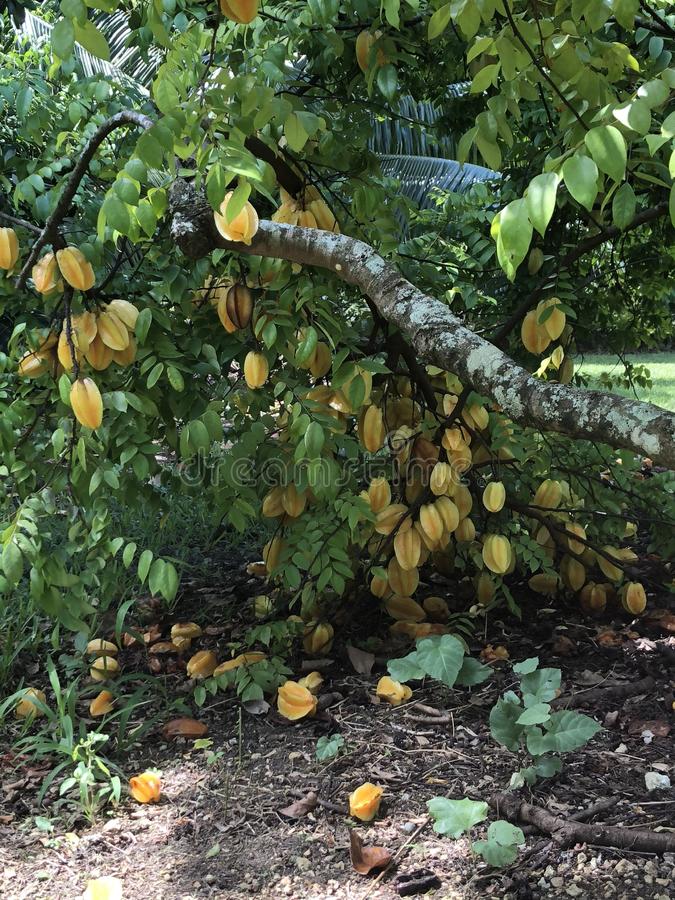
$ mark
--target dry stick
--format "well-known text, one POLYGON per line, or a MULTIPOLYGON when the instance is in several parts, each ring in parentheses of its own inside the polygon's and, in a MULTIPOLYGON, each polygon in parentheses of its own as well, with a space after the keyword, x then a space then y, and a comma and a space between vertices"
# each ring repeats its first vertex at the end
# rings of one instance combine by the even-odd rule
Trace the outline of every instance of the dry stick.
POLYGON ((154 124, 152 119, 136 111, 127 110, 118 113, 105 121, 90 138, 69 177, 57 204, 36 241, 16 281, 17 292, 23 288, 42 248, 54 238, 59 224, 65 216, 93 157, 101 143, 117 128, 134 124, 147 130, 154 124))
POLYGON ((394 855, 387 866, 382 870, 371 884, 362 898, 362 900, 367 900, 380 882, 393 866, 407 848, 427 826, 431 822, 431 817, 427 817, 423 823, 411 834, 394 855))
POLYGON ((633 696, 652 691, 655 687, 655 680, 649 676, 637 681, 611 685, 578 692, 569 696, 562 696, 552 701, 551 706, 555 708, 565 708, 570 709, 589 706, 598 701, 603 702, 610 700, 620 700, 633 696))
POLYGON ((511 821, 518 821, 537 826, 543 833, 549 834, 555 843, 562 847, 569 847, 579 843, 630 850, 636 852, 662 853, 675 851, 675 833, 659 833, 643 829, 630 829, 623 827, 598 824, 587 824, 556 816, 541 808, 524 802, 512 795, 496 794, 489 799, 490 806, 511 821))

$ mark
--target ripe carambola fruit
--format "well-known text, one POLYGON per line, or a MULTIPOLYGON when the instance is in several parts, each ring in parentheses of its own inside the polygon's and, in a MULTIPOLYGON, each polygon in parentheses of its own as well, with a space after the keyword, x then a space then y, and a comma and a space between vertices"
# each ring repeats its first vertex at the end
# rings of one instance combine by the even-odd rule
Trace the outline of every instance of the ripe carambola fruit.
POLYGON ((401 596, 411 596, 415 591, 419 584, 419 572, 417 568, 405 569, 402 568, 394 555, 389 562, 387 570, 388 584, 394 594, 401 596))
POLYGON ((521 339, 524 346, 532 354, 539 355, 545 351, 551 341, 550 336, 544 325, 538 324, 538 314, 536 310, 531 310, 525 317, 521 325, 521 339))
POLYGON ((441 496, 435 502, 435 509, 439 512, 442 519, 445 531, 449 533, 454 532, 458 525, 460 520, 460 514, 456 505, 449 497, 441 496))
POLYGON ((496 534, 491 534, 486 537, 482 552, 483 559, 487 567, 493 572, 497 574, 505 574, 508 570, 511 562, 512 554, 512 550, 509 540, 505 536, 496 534))
POLYGON ((101 337, 97 334, 91 342, 85 354, 86 361, 95 369, 99 371, 105 370, 112 363, 114 351, 102 341, 101 337))
POLYGON ((19 256, 19 244, 17 236, 14 229, 6 227, 0 227, 0 269, 4 269, 10 271, 14 268, 19 256))
POLYGON ((49 294, 60 286, 62 288, 56 258, 53 252, 48 252, 33 266, 31 274, 36 291, 43 294, 49 294))
POLYGON ((92 379, 85 377, 75 381, 71 387, 70 396, 71 406, 76 417, 83 426, 93 429, 97 428, 101 425, 103 409, 101 395, 98 388, 92 379))
POLYGON ((86 291, 92 288, 95 282, 95 275, 92 267, 80 250, 74 247, 69 247, 57 251, 56 256, 59 269, 66 282, 76 290, 86 291))
POLYGON ((565 328, 566 322, 566 315, 560 308, 560 299, 553 297, 539 303, 535 311, 538 323, 544 328, 548 336, 552 340, 557 340, 562 334, 565 328), (554 309, 542 323, 541 321, 543 315, 549 307, 554 309))
POLYGON ((255 19, 258 13, 259 4, 259 0, 220 0, 220 7, 222 14, 232 21, 239 24, 249 24, 255 19))
POLYGON ((305 717, 314 715, 317 707, 316 697, 304 686, 296 682, 288 681, 278 689, 277 708, 280 714, 287 719, 295 721, 305 717))
POLYGON ((255 351, 250 351, 245 358, 244 365, 244 377, 249 388, 253 389, 257 389, 264 385, 267 380, 269 373, 269 365, 265 356, 261 352, 255 351))
POLYGON ((622 605, 626 611, 634 615, 640 615, 645 609, 647 600, 645 591, 642 584, 636 582, 626 583, 621 592, 621 599, 622 605))
POLYGON ((394 539, 394 549, 398 562, 402 569, 407 570, 412 569, 417 567, 420 561, 422 546, 420 536, 416 529, 411 528, 406 531, 397 533, 394 539))
POLYGON ((368 501, 371 509, 375 514, 379 513, 391 503, 391 490, 388 481, 383 477, 378 477, 371 480, 367 493, 368 501))
POLYGON ((588 614, 598 614, 604 612, 607 602, 607 593, 604 587, 593 582, 589 582, 582 587, 579 596, 580 604, 584 612, 588 614))
POLYGON ((308 654, 316 656, 322 653, 326 653, 331 649, 334 635, 334 630, 332 625, 326 622, 320 623, 313 622, 308 624, 303 639, 303 648, 308 654))
POLYGON ((532 505, 536 507, 542 507, 546 509, 555 509, 560 505, 562 498, 562 487, 560 482, 550 479, 546 479, 540 485, 535 493, 532 505))
POLYGON ((98 334, 104 344, 114 351, 121 351, 126 349, 129 344, 129 332, 127 327, 124 323, 114 312, 105 311, 100 313, 97 321, 98 325, 98 334))
POLYGON ((562 558, 560 562, 560 574, 565 585, 572 591, 579 591, 583 586, 586 580, 586 570, 583 564, 573 557, 566 554, 562 558))
POLYGON ((298 492, 294 483, 290 483, 284 490, 282 494, 281 501, 283 508, 288 515, 293 518, 299 517, 304 511, 306 505, 307 497, 306 492, 298 492))
MULTIPOLYGON (((356 42, 356 56, 359 67, 364 74, 368 72, 370 51, 373 44, 380 38, 382 34, 380 30, 372 33, 364 29, 357 37, 356 42)), ((379 49, 376 55, 376 65, 381 66, 386 64, 387 58, 383 51, 379 49)))
POLYGON ((242 329, 247 327, 251 320, 253 309, 253 299, 251 291, 245 285, 237 283, 231 287, 226 296, 226 310, 228 318, 237 329, 242 329))
POLYGON ((234 192, 227 192, 218 212, 214 213, 216 227, 222 237, 229 241, 238 242, 250 245, 253 237, 258 229, 259 222, 257 213, 252 204, 247 201, 243 207, 231 221, 227 221, 227 207, 233 196, 234 192))
POLYGON ((426 618, 425 610, 414 600, 411 597, 395 595, 385 602, 385 606, 386 610, 391 617, 397 620, 403 621, 420 622, 426 618))
POLYGON ((483 493, 483 504, 489 512, 496 513, 502 509, 505 503, 506 495, 504 484, 501 482, 490 482, 486 487, 483 493))
POLYGON ((432 543, 437 543, 443 535, 444 531, 444 522, 440 512, 434 504, 425 504, 421 506, 419 513, 419 522, 421 527, 426 535, 432 543))
POLYGON ((361 428, 359 429, 361 442, 365 449, 372 453, 374 453, 381 449, 384 443, 385 435, 385 431, 382 412, 378 407, 371 405, 366 410, 361 422, 361 428))
POLYGON ((531 589, 537 593, 547 596, 555 595, 559 587, 559 581, 558 576, 544 573, 539 573, 534 575, 529 579, 528 584, 531 589))

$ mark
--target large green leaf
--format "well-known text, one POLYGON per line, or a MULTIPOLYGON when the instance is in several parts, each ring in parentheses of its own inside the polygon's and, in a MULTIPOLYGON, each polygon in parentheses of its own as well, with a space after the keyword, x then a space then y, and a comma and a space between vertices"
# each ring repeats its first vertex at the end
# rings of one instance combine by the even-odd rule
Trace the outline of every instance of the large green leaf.
POLYGON ((439 797, 435 797, 427 802, 428 811, 434 821, 434 830, 438 833, 457 839, 486 818, 488 811, 488 804, 483 801, 473 801, 468 798, 455 800, 439 797))
POLYGON ((464 647, 461 641, 452 635, 441 635, 443 636, 422 639, 417 643, 416 660, 419 665, 427 674, 443 683, 449 687, 453 687, 461 669, 464 657, 464 647))

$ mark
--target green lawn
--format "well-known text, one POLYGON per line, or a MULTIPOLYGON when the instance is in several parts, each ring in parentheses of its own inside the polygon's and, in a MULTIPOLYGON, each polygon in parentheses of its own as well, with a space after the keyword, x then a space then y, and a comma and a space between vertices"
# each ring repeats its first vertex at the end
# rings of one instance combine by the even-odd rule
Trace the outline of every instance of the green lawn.
MULTIPOLYGON (((649 401, 675 412, 675 352, 662 352, 660 353, 643 353, 629 354, 627 359, 634 364, 646 366, 649 370, 653 385, 651 389, 636 387, 636 392, 639 399, 649 401)), ((604 371, 612 376, 621 376, 624 367, 612 355, 596 354, 586 354, 580 369, 581 373, 591 377, 590 387, 602 387, 599 378, 604 371)), ((616 388, 617 392, 629 396, 635 396, 629 389, 616 388)))

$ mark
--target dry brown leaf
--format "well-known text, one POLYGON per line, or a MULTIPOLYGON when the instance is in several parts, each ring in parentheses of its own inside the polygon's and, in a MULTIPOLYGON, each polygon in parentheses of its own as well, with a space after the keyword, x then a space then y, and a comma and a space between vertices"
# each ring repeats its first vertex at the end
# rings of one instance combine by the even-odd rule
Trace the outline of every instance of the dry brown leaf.
POLYGON ((177 648, 172 642, 162 641, 153 644, 148 648, 148 653, 157 655, 170 653, 177 653, 177 648))
POLYGON ((633 735, 637 734, 641 734, 645 731, 650 731, 655 737, 665 737, 670 733, 671 727, 668 723, 662 720, 652 720, 634 719, 629 722, 627 730, 629 734, 633 735))
POLYGON ((502 644, 494 648, 492 644, 488 644, 481 652, 480 657, 485 662, 503 661, 509 659, 509 652, 502 644))
POLYGON ((623 644, 623 636, 609 627, 598 632, 596 639, 598 644, 605 647, 621 647, 623 644))
POLYGON ((318 800, 317 794, 313 792, 309 792, 306 796, 296 801, 287 807, 279 810, 279 813, 289 818, 301 818, 311 812, 316 808, 318 800))
POLYGON ((151 644, 156 641, 161 637, 161 627, 157 624, 152 624, 148 629, 143 635, 143 638, 146 644, 151 644))
POLYGON ((348 644, 346 648, 349 659, 355 671, 359 674, 369 675, 371 673, 375 660, 374 654, 359 649, 353 646, 348 644))
POLYGON ((192 739, 200 738, 206 735, 208 731, 207 725, 191 718, 184 717, 182 718, 177 718, 168 722, 163 726, 162 731, 163 736, 167 739, 178 737, 182 737, 192 739))
POLYGON ((552 650, 555 655, 564 656, 571 654, 576 650, 576 643, 566 635, 559 635, 556 639, 553 645, 552 650))
POLYGON ((385 868, 392 861, 392 854, 385 848, 377 846, 365 846, 355 830, 350 830, 350 855, 352 864, 355 871, 362 875, 369 875, 373 870, 385 868))

